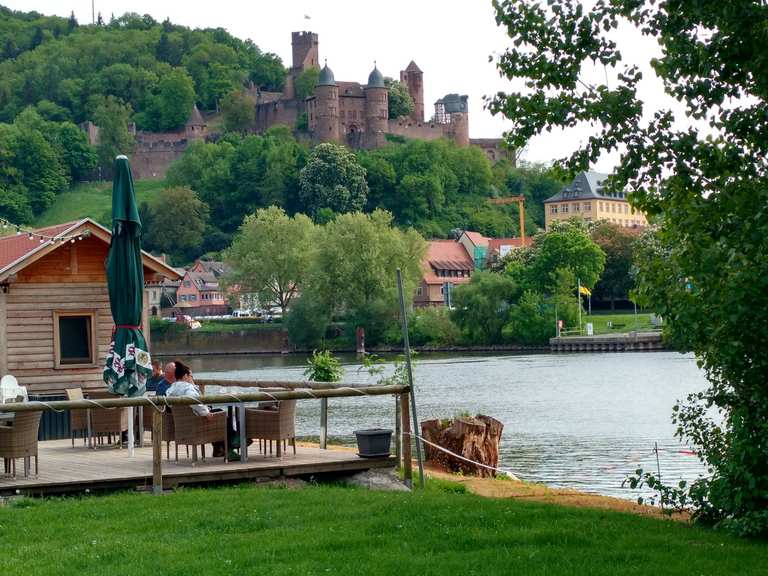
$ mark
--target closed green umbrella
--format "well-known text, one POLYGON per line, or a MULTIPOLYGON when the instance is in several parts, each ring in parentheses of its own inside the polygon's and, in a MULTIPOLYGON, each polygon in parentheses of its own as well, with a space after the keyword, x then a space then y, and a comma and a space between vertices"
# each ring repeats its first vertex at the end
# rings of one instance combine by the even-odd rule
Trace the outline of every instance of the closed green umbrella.
POLYGON ((127 157, 118 155, 115 162, 112 203, 112 237, 106 267, 111 310, 115 326, 104 371, 104 380, 112 393, 130 397, 144 395, 146 379, 151 373, 151 362, 145 339, 140 326, 142 320, 144 280, 140 238, 142 229, 137 207, 131 172, 127 157))

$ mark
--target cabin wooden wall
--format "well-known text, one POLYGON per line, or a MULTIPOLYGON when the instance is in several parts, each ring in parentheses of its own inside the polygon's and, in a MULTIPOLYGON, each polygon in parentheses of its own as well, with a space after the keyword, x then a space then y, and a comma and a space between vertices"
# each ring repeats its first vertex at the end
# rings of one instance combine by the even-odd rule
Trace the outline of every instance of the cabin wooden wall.
MULTIPOLYGON (((113 328, 104 264, 109 246, 97 239, 88 239, 63 246, 20 271, 9 287, 7 295, 0 293, 0 374, 9 373, 17 377, 20 385, 25 386, 30 394, 62 393, 68 387, 103 388, 102 370, 113 328), (97 363, 95 367, 54 369, 54 312, 67 310, 95 311, 96 316, 97 363), (4 350, 6 363, 3 367, 4 350)), ((144 310, 144 325, 148 326, 148 301, 145 289, 144 310)))
POLYGON ((29 393, 61 393, 64 389, 72 387, 103 387, 101 362, 107 353, 113 325, 106 282, 94 282, 76 283, 71 282, 29 283, 12 283, 6 298, 7 372, 15 375, 21 386, 26 386, 29 393), (98 363, 95 367, 54 369, 54 328, 53 317, 56 310, 77 310, 92 311, 96 312, 95 331, 98 363))

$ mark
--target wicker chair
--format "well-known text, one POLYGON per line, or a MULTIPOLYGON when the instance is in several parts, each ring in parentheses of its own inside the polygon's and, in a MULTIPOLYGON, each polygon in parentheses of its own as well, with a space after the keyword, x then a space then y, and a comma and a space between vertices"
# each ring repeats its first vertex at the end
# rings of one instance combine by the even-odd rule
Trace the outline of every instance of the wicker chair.
MULTIPOLYGON (((174 437, 174 425, 170 407, 166 407, 163 417, 163 424, 162 439, 166 444, 166 459, 170 461, 170 443, 175 442, 174 437)), ((152 420, 155 409, 150 407, 145 406, 143 412, 143 430, 152 432, 152 420)))
MULTIPOLYGON (((93 436, 97 439, 99 444, 103 444, 105 435, 108 443, 111 443, 111 438, 113 434, 119 448, 122 448, 122 433, 128 431, 128 412, 126 408, 118 409, 106 409, 94 408, 89 410, 91 417, 91 427, 93 436)), ((104 390, 88 391, 88 398, 95 400, 113 398, 118 397, 104 390)))
MULTIPOLYGON (((85 445, 87 440, 88 420, 88 410, 69 410, 70 422, 70 433, 73 449, 74 447, 74 440, 77 433, 81 436, 85 445)), ((85 399, 81 388, 65 389, 66 396, 69 401, 85 399)))
POLYGON ((296 400, 283 400, 278 403, 277 409, 270 410, 251 408, 246 408, 246 436, 250 439, 257 439, 263 447, 263 452, 266 457, 266 442, 269 441, 269 451, 272 452, 272 441, 277 441, 276 456, 282 457, 281 443, 284 450, 285 442, 289 441, 293 448, 294 455, 296 454, 295 433, 295 420, 296 400))
POLYGON ((228 455, 227 432, 227 412, 213 412, 210 418, 196 415, 189 406, 174 406, 172 414, 174 438, 177 450, 175 459, 178 459, 178 445, 192 446, 192 457, 193 463, 197 463, 197 446, 201 445, 202 459, 205 459, 205 444, 217 442, 224 442, 224 458, 227 462, 228 455))
POLYGON ((34 412, 19 412, 15 414, 12 425, 0 427, 0 457, 4 458, 5 473, 11 473, 15 478, 16 474, 16 458, 24 458, 24 476, 29 477, 28 465, 30 456, 35 458, 35 475, 38 475, 38 431, 42 412, 36 411, 34 412))

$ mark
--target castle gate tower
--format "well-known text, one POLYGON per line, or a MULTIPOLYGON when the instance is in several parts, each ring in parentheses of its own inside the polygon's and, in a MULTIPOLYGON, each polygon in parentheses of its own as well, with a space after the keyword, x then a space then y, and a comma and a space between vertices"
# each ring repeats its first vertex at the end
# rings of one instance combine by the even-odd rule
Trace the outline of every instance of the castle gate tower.
POLYGON ((423 73, 413 60, 412 60, 404 71, 400 71, 400 81, 405 84, 414 102, 414 110, 411 116, 413 120, 420 123, 424 122, 424 114, 425 110, 424 105, 423 82, 423 73))
POLYGON ((385 141, 385 136, 388 126, 388 91, 385 84, 383 76, 376 66, 369 75, 368 82, 364 89, 365 97, 365 116, 366 120, 365 143, 365 148, 376 148, 384 145, 385 141))
POLYGON ((318 83, 315 88, 316 106, 316 118, 315 137, 322 142, 339 142, 339 104, 338 87, 335 81, 333 73, 326 63, 320 73, 318 83))

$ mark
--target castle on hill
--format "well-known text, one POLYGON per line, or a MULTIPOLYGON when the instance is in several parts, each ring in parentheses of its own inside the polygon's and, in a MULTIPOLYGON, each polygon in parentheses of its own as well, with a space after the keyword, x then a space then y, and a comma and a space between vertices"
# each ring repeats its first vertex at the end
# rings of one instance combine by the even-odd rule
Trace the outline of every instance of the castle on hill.
MULTIPOLYGON (((299 98, 296 92, 296 80, 306 70, 319 68, 319 40, 316 32, 292 32, 292 64, 288 71, 282 92, 263 91, 253 85, 246 90, 255 100, 255 132, 260 133, 275 125, 286 125, 295 129, 304 119, 308 138, 315 142, 336 142, 358 149, 371 149, 384 146, 387 134, 412 139, 432 140, 445 137, 460 146, 474 145, 480 147, 492 162, 505 158, 514 162, 514 156, 500 138, 470 139, 469 134, 468 96, 455 93, 445 95, 434 103, 434 113, 429 120, 425 120, 424 85, 423 72, 413 60, 398 76, 407 89, 414 103, 414 110, 409 116, 390 119, 388 111, 388 92, 383 75, 375 65, 365 84, 352 81, 337 81, 327 62, 322 68, 312 94, 305 98, 299 98)), ((191 143, 197 140, 206 140, 210 135, 205 118, 195 106, 186 125, 178 131, 159 133, 136 131, 132 124, 131 129, 135 136, 136 146, 130 157, 134 177, 138 179, 163 179, 170 165, 181 157, 191 143)), ((82 124, 91 144, 98 144, 99 130, 90 121, 82 124)))
POLYGON ((251 88, 251 94, 256 100, 256 123, 258 132, 277 124, 296 125, 301 114, 306 114, 309 133, 315 141, 343 143, 353 148, 376 148, 385 144, 387 134, 417 139, 448 138, 460 146, 470 145, 467 95, 449 94, 435 102, 435 113, 429 121, 425 120, 423 72, 413 60, 400 74, 400 80, 406 87, 414 103, 414 111, 408 116, 390 120, 388 113, 388 91, 382 74, 375 65, 365 84, 353 81, 337 81, 327 62, 320 71, 319 80, 311 95, 302 100, 297 97, 295 87, 297 78, 308 69, 319 68, 319 37, 314 32, 292 32, 292 65, 288 73, 283 92, 266 92, 251 88))

